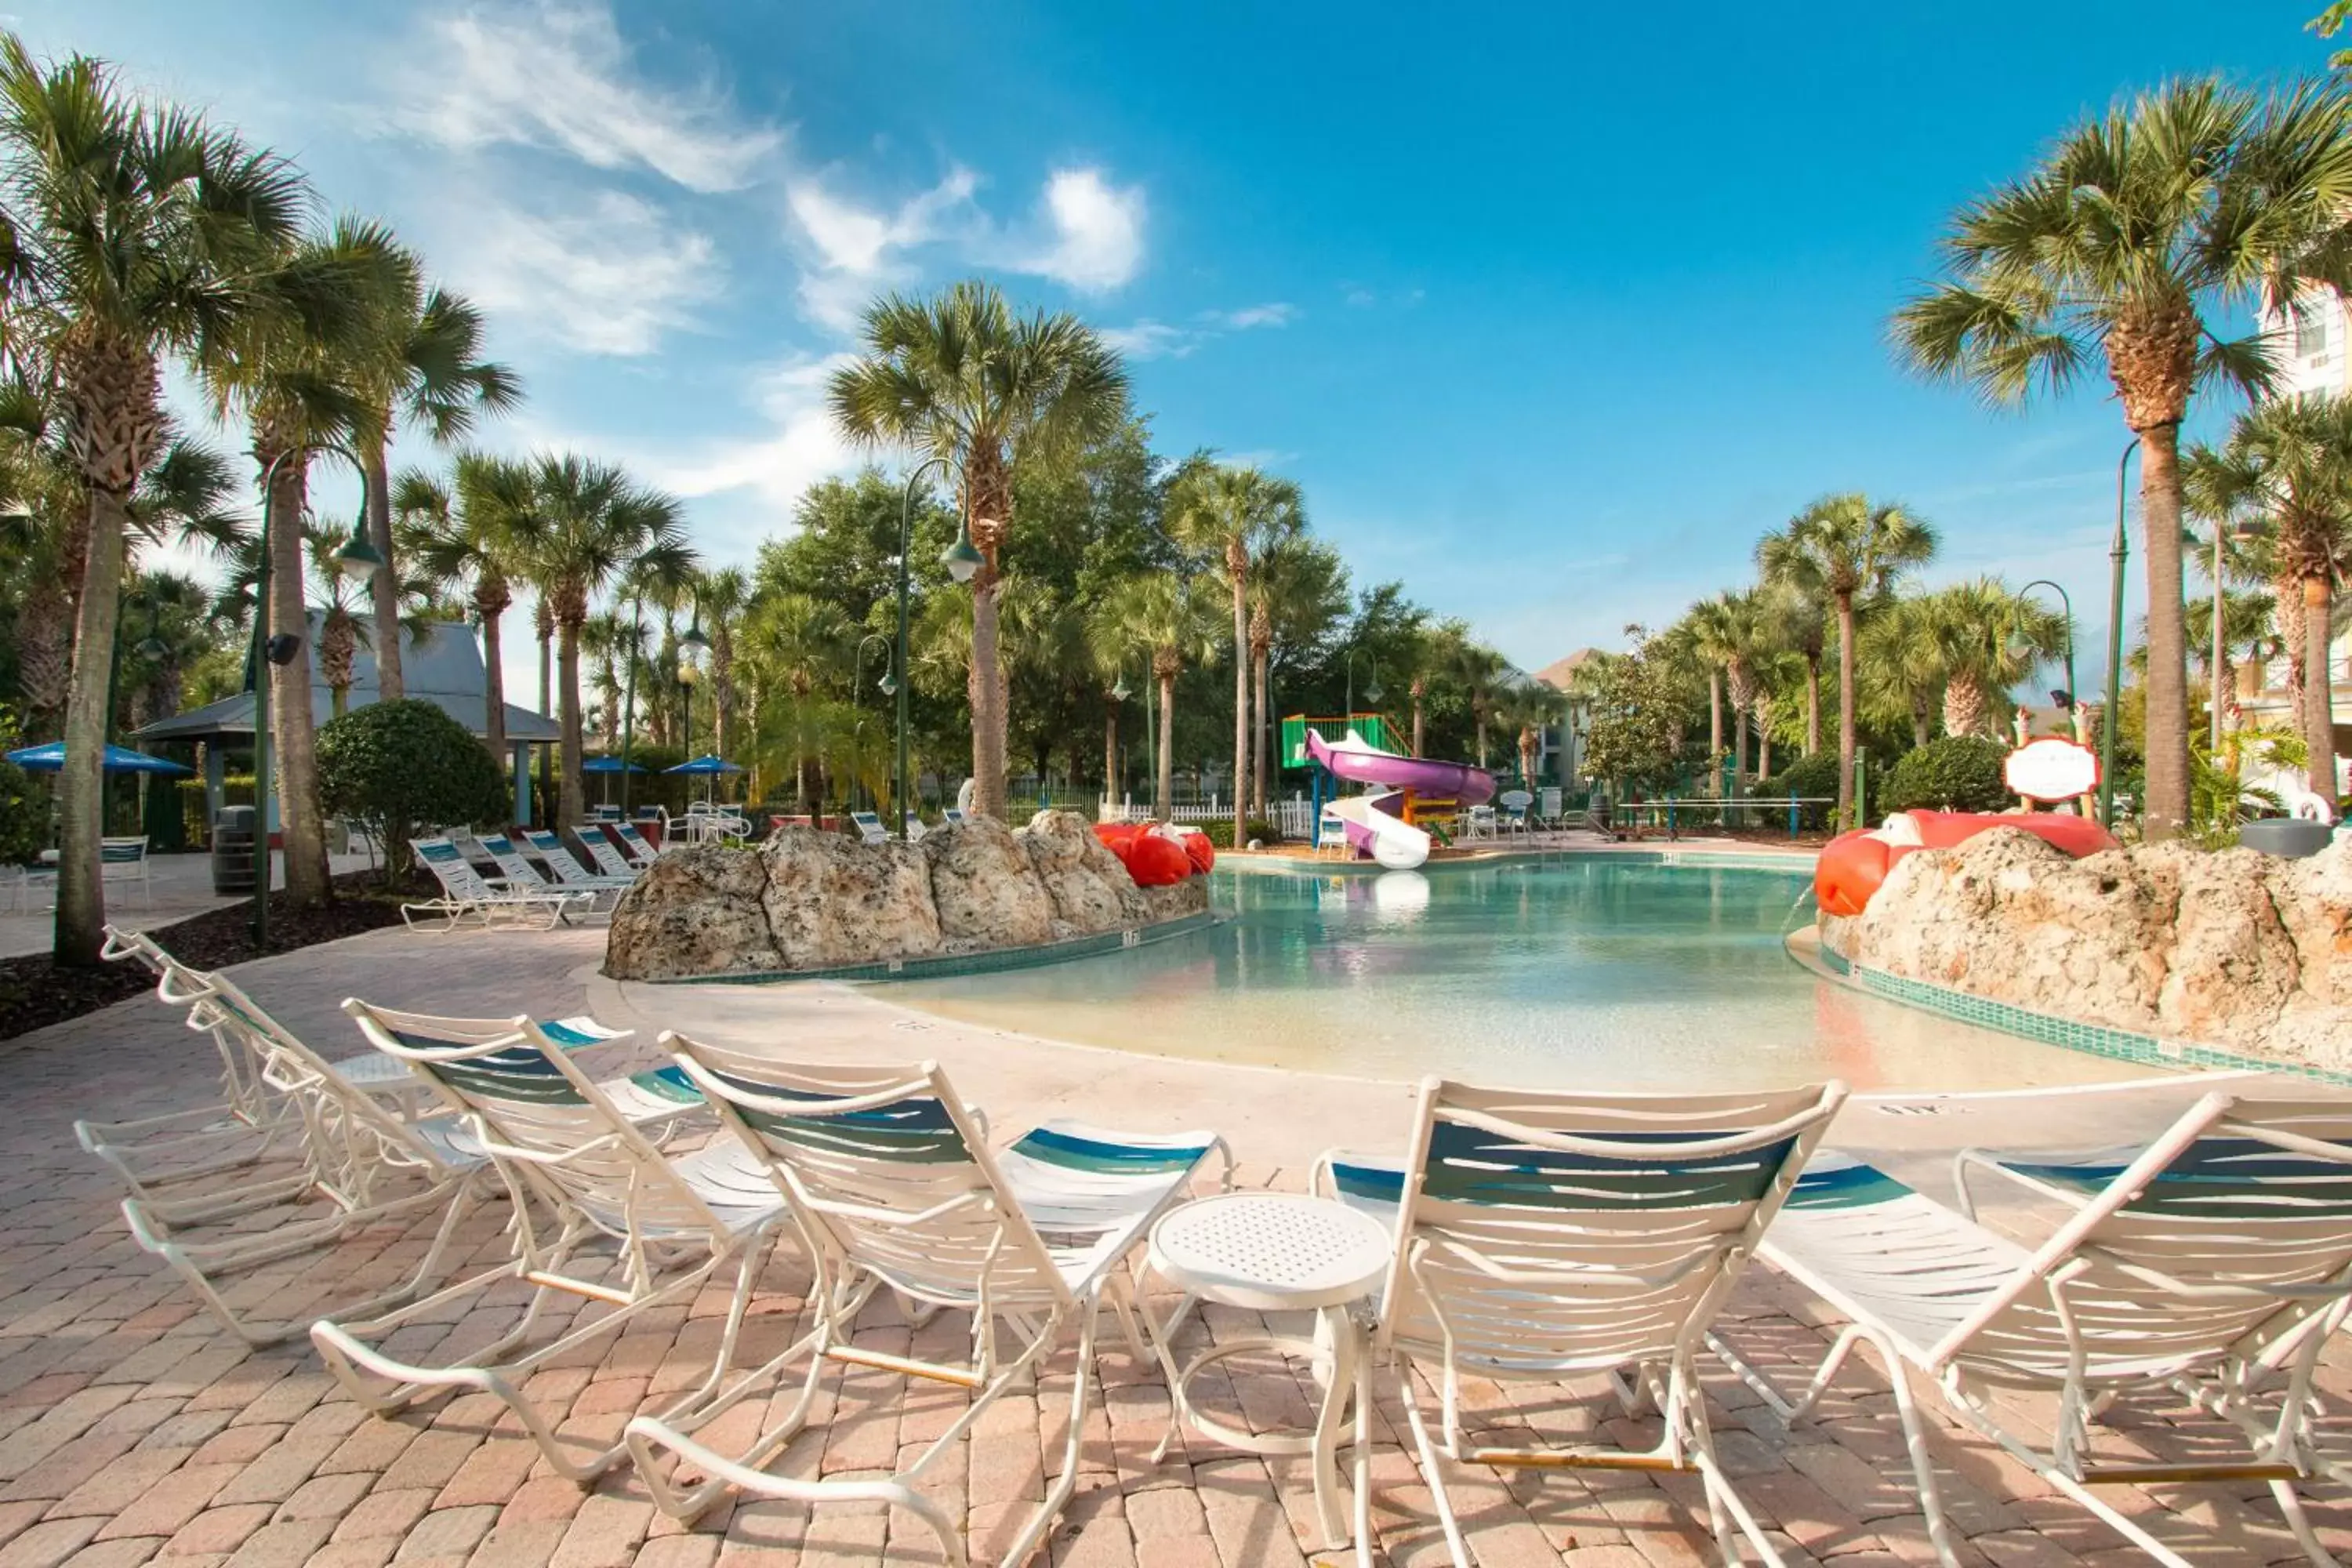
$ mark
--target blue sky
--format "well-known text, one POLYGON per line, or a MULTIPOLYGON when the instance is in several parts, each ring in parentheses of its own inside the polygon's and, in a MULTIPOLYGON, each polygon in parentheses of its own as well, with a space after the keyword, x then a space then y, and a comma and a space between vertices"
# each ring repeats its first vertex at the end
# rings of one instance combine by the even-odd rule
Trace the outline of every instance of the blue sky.
MULTIPOLYGON (((1163 451, 1209 446, 1297 478, 1316 522, 1367 583, 1393 576, 1530 668, 1747 576, 1753 540, 1821 492, 1854 488, 1906 500, 1944 531, 1943 578, 1988 571, 2065 582, 2077 603, 2086 683, 2103 637, 2114 460, 2127 435, 2102 382, 2021 415, 1982 412, 1965 393, 1906 379, 1884 346, 1885 315, 1927 272, 1943 217, 2086 111, 2169 74, 2216 68, 2250 80, 2323 68, 2327 47, 2301 30, 2318 0, 2137 0, 1941 8, 1879 4, 1542 7, 1459 21, 1408 6, 782 5, 738 0, 308 5, 269 0, 18 0, 12 21, 41 52, 94 52, 299 159, 334 205, 384 216, 491 313, 493 351, 524 373, 532 400, 485 443, 597 451, 680 493, 708 555, 744 560, 813 479, 856 466, 822 415, 821 383, 872 293, 987 273, 1026 305, 1076 310, 1123 342, 1163 451)), ((395 458, 432 460, 413 437, 395 458)))

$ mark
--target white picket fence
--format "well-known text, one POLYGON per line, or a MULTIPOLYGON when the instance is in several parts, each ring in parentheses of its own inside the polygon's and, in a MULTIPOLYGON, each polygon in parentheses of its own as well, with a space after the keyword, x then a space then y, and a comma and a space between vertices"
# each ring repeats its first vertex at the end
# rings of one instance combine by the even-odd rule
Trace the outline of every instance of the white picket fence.
MULTIPOLYGON (((1284 839, 1296 841, 1311 838, 1314 826, 1312 805, 1304 796, 1294 795, 1271 801, 1266 817, 1284 839)), ((1213 795, 1204 802, 1178 803, 1171 807, 1171 819, 1182 824, 1231 823, 1233 806, 1213 795)), ((1150 815, 1150 803, 1129 797, 1118 805, 1105 808, 1104 816, 1137 821, 1150 815)))

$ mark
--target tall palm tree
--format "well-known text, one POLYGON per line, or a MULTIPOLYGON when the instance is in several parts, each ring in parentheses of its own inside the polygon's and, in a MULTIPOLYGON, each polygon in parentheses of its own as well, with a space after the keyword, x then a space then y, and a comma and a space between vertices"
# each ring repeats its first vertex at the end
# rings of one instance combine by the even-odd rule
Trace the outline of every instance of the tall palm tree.
POLYGON ((1448 675, 1464 689, 1471 708, 1475 732, 1478 764, 1482 770, 1488 766, 1488 734, 1496 689, 1510 666, 1496 649, 1474 640, 1465 639, 1454 645, 1448 675))
POLYGON ((2189 466, 2200 510, 2226 517, 2249 510, 2268 519, 2272 565, 2284 580, 2280 605, 2294 600, 2303 672, 2298 725, 2309 751, 2307 788, 2335 805, 2336 797, 2330 660, 2335 584, 2352 563, 2352 399, 2336 395, 2306 395, 2274 400, 2256 405, 2239 420, 2222 454, 2191 452, 2189 466))
MULTIPOLYGON (((217 334, 206 342, 200 368, 219 416, 241 416, 249 432, 257 480, 263 481, 269 577, 268 608, 270 626, 298 633, 307 626, 305 518, 312 448, 352 438, 365 410, 349 367, 369 331, 368 305, 406 261, 386 228, 364 220, 344 219, 327 233, 289 245, 264 287, 274 287, 277 275, 332 278, 345 297, 333 319, 302 320, 288 312, 247 321, 243 331, 217 334)), ((302 636, 290 659, 269 668, 287 897, 296 908, 317 906, 331 897, 323 815, 320 801, 311 694, 314 649, 302 636)))
POLYGON ((461 452, 455 462, 449 485, 420 470, 404 470, 394 484, 393 498, 400 551, 422 577, 444 592, 464 595, 480 632, 485 671, 484 742, 502 771, 510 767, 504 721, 502 616, 513 603, 513 581, 528 570, 534 502, 528 465, 476 452, 461 452))
POLYGON ((1821 668, 1827 650, 1827 630, 1833 609, 1818 577, 1806 568, 1804 553, 1784 536, 1797 526, 1792 521, 1788 529, 1759 542, 1758 555, 1764 587, 1780 601, 1774 612, 1785 643, 1804 660, 1804 755, 1811 756, 1821 749, 1821 668))
POLYGON ((1097 641, 1140 653, 1148 662, 1160 696, 1153 816, 1166 821, 1172 809, 1173 761, 1172 712, 1177 680, 1188 665, 1213 660, 1219 641, 1218 619, 1206 596, 1181 572, 1156 569, 1137 574, 1117 583, 1100 600, 1095 616, 1097 641))
POLYGON ((735 680, 736 637, 751 600, 748 576, 739 568, 730 567, 700 574, 694 586, 694 603, 709 647, 709 662, 714 717, 714 752, 724 757, 733 739, 733 726, 740 694, 735 680))
MULTIPOLYGON (((2191 617, 2188 635, 2210 679, 2218 658, 2228 702, 2231 649, 2276 644, 2284 655, 2287 709, 2301 720, 2306 635, 2300 575, 2280 559, 2274 531, 2266 531, 2263 475, 2244 447, 2218 447, 2200 442, 2184 451, 2181 461, 2185 511, 2222 536, 2222 594, 2226 621, 2221 648, 2212 647, 2210 595, 2191 617), (2267 593, 2234 594, 2230 585, 2266 584, 2267 593)), ((2209 549, 2201 547, 2191 552, 2201 574, 2210 578, 2212 568, 2209 549)))
POLYGON ((793 762, 803 812, 818 808, 820 746, 813 743, 807 721, 824 692, 839 679, 853 642, 853 625, 836 605, 802 593, 776 593, 762 595, 747 616, 742 632, 746 656, 761 669, 763 688, 785 698, 792 710, 781 733, 793 747, 793 762))
MULTIPOLYGON (((404 251, 400 267, 385 269, 370 331, 350 354, 350 370, 363 407, 354 436, 363 471, 367 523, 374 547, 384 560, 370 580, 375 625, 394 627, 401 617, 401 574, 387 456, 398 426, 404 421, 422 428, 436 445, 451 446, 469 434, 480 416, 510 410, 522 403, 522 384, 510 369, 483 357, 484 325, 479 310, 461 295, 425 282, 422 260, 404 251)), ((387 634, 376 650, 380 693, 387 701, 405 695, 400 637, 387 634)))
POLYGON ((1855 747, 1856 604, 1885 593, 1904 572, 1931 561, 1938 542, 1933 527, 1897 503, 1874 503, 1859 491, 1825 497, 1794 518, 1785 530, 1767 535, 1759 547, 1759 565, 1767 580, 1825 597, 1834 609, 1839 644, 1839 746, 1838 822, 1850 825, 1853 805, 1853 773, 1855 747))
POLYGON ((2010 716, 1992 708, 2039 666, 2063 656, 2071 632, 2065 616, 2019 597, 1998 577, 1983 576, 1946 586, 1924 597, 1925 626, 1943 678, 1942 719, 1947 735, 1998 737, 2010 716))
POLYGON ((2216 381, 2259 392, 2273 380, 2273 356, 2260 336, 2225 342, 2216 332, 2231 310, 2292 292, 2304 282, 2352 287, 2352 245, 2323 243, 2352 202, 2352 130, 2340 95, 2311 84, 2264 97, 2205 78, 2168 83, 2072 129, 2029 174, 1974 200, 1956 216, 1944 245, 1950 278, 1900 309, 1892 325, 1900 353, 1924 373, 1966 383, 2000 404, 2065 388, 2102 362, 2140 447, 2148 600, 2145 830, 2165 837, 2187 822, 2189 785, 2179 433, 2196 391, 2216 381))
POLYGON ((625 694, 625 679, 622 660, 629 641, 629 620, 619 613, 610 609, 591 615, 583 630, 583 651, 595 664, 591 682, 598 700, 600 715, 597 729, 599 746, 608 751, 617 746, 621 729, 620 711, 625 694))
POLYGON ((1496 693, 1494 710, 1496 721, 1513 739, 1518 761, 1521 787, 1534 788, 1537 761, 1543 729, 1559 720, 1565 706, 1564 695, 1543 682, 1529 679, 1501 688, 1496 693))
POLYGON ((1234 684, 1234 844, 1245 844, 1249 799, 1252 666, 1249 651, 1248 589, 1252 567, 1276 543, 1300 536, 1306 528, 1303 503, 1297 485, 1249 466, 1221 465, 1203 461, 1189 465, 1172 485, 1166 510, 1171 532, 1181 544, 1220 562, 1230 594, 1234 684))
POLYGON ((1727 668, 1739 658, 1750 628, 1742 596, 1727 591, 1694 604, 1668 635, 1681 638, 1706 670, 1708 686, 1710 732, 1710 768, 1717 767, 1725 750, 1725 680, 1727 668))
POLYGON ((1251 579, 1248 647, 1255 688, 1255 746, 1252 774, 1257 816, 1265 818, 1278 765, 1271 762, 1275 723, 1271 679, 1272 657, 1276 647, 1294 649, 1319 641, 1346 612, 1348 573, 1335 548, 1303 537, 1278 542, 1262 554, 1251 579))
POLYGON ((253 150, 197 117, 132 99, 105 64, 83 56, 42 63, 12 34, 0 35, 0 220, 9 238, 0 263, 12 356, 37 353, 57 386, 74 476, 84 490, 87 516, 64 731, 68 758, 60 778, 61 846, 53 956, 61 966, 99 964, 104 919, 100 865, 101 759, 131 498, 168 438, 161 390, 163 363, 299 300, 299 291, 261 287, 301 228, 310 200, 292 164, 253 150))
POLYGON ((1069 313, 1018 318, 995 287, 966 280, 925 301, 892 294, 871 306, 862 322, 865 359, 835 374, 828 390, 835 422, 853 441, 870 447, 895 445, 947 459, 958 473, 963 521, 982 560, 971 580, 973 658, 970 676, 976 806, 1000 818, 1005 812, 1008 690, 997 644, 1001 550, 1013 515, 1013 476, 1021 466, 1111 435, 1127 417, 1127 377, 1119 357, 1095 331, 1069 313))
POLYGON ((579 659, 581 633, 595 596, 626 572, 641 579, 683 583, 695 569, 695 557, 685 539, 678 503, 671 497, 635 484, 619 467, 564 454, 540 458, 531 470, 533 507, 525 552, 533 586, 551 602, 556 623, 561 743, 559 819, 564 826, 583 820, 585 807, 582 769, 584 754, 579 659))
POLYGON ((1856 665, 1861 693, 1870 705, 1876 721, 1908 721, 1915 749, 1931 741, 1947 674, 1927 600, 1916 596, 1885 600, 1862 624, 1856 646, 1856 665))
POLYGON ((1467 622, 1456 617, 1443 621, 1418 640, 1408 692, 1412 707, 1412 750, 1416 756, 1425 755, 1425 702, 1433 683, 1448 677, 1463 661, 1471 638, 1467 622))

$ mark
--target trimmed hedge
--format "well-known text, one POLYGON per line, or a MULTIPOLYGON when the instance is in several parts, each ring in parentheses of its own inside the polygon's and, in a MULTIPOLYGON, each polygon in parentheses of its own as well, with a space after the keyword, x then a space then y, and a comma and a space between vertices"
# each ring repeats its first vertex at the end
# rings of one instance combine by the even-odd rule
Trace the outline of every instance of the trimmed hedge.
POLYGON ((368 704, 330 722, 318 731, 317 747, 321 803, 325 811, 354 819, 386 846, 386 880, 406 859, 398 848, 423 826, 461 823, 476 826, 505 822, 513 810, 505 777, 485 745, 435 704, 419 699, 368 704))
POLYGON ((1832 804, 1808 805, 1800 808, 1800 821, 1806 829, 1825 830, 1834 811, 1839 782, 1839 756, 1834 749, 1826 748, 1809 757, 1802 757, 1775 771, 1772 776, 1756 786, 1752 793, 1755 798, 1820 797, 1832 804))
POLYGON ((2009 749, 1995 741, 1971 736, 1947 736, 1905 754, 1890 772, 1874 810, 1892 813, 1917 808, 1980 812, 2000 811, 2011 799, 2001 772, 2009 749))

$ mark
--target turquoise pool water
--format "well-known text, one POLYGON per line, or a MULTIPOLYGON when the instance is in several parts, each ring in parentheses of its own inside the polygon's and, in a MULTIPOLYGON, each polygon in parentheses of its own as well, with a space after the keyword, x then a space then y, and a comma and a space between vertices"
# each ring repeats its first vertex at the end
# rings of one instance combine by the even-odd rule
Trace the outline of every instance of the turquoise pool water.
POLYGON ((1409 1080, 1432 1072, 1475 1079, 1601 1087, 1746 1087, 1837 1075, 1857 1089, 2022 1087, 2125 1078, 2145 1070, 1945 1019, 1818 979, 1788 958, 1780 942, 1809 872, 1659 866, 1562 856, 1496 866, 1345 877, 1219 874, 1213 900, 1232 921, 1213 930, 1123 952, 993 975, 889 984, 875 994, 921 1010, 1041 1037, 1150 1052, 1409 1080))

